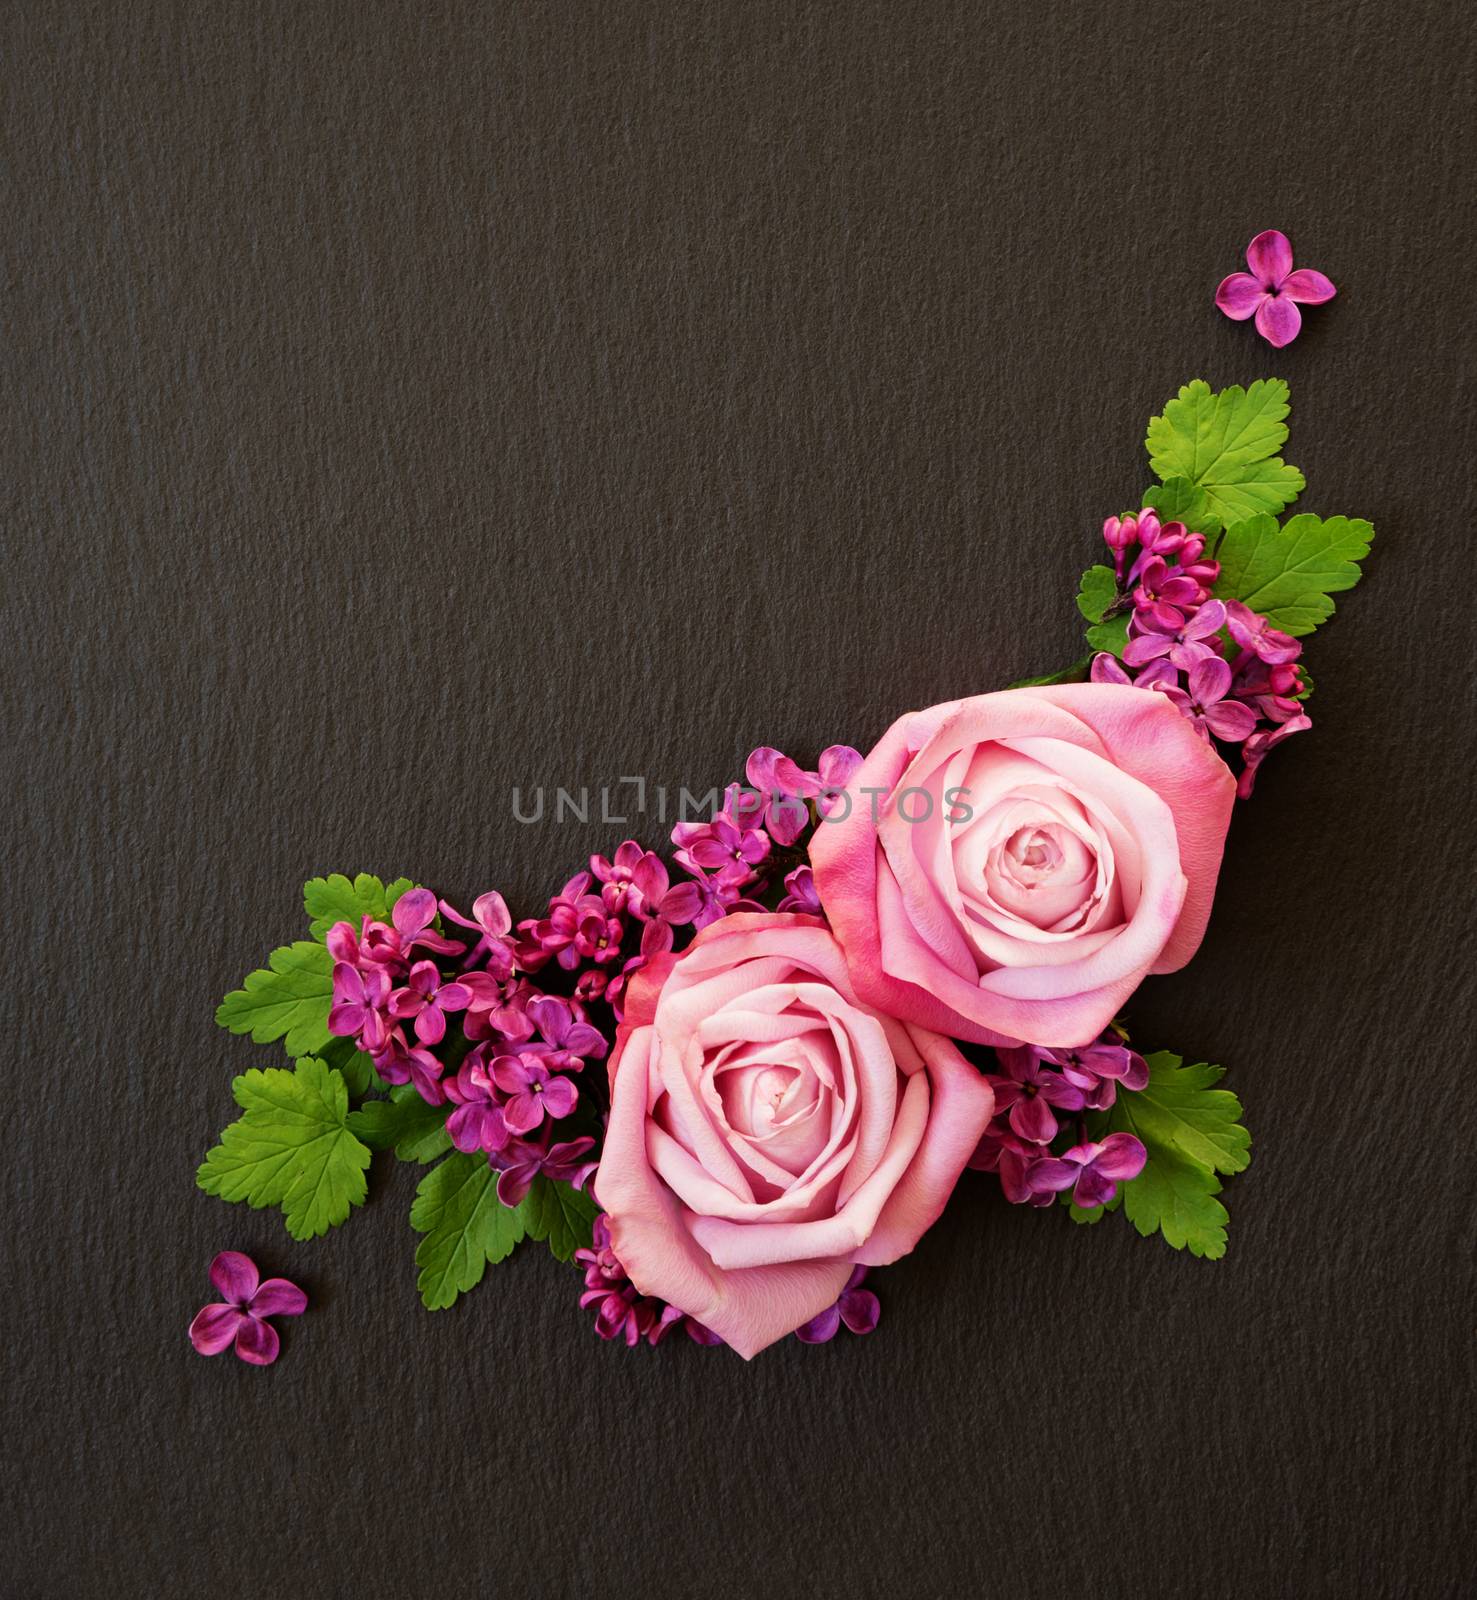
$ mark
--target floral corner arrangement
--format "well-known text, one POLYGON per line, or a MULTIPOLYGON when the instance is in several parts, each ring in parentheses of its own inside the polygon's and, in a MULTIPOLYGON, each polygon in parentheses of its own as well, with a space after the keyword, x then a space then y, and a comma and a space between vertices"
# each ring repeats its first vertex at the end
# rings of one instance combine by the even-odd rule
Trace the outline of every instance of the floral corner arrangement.
MULTIPOLYGON (((1121 1016, 1144 979, 1185 966, 1207 929, 1231 811, 1276 746, 1312 726, 1301 641, 1330 617, 1371 545, 1369 522, 1285 513, 1305 482, 1285 461, 1287 385, 1269 380, 1217 392, 1193 381, 1148 426, 1153 484, 1133 511, 1103 524, 1106 558, 1085 572, 1076 602, 1087 626, 1084 657, 1064 671, 901 716, 868 754, 835 744, 808 770, 773 748, 758 748, 709 814, 677 821, 666 857, 634 839, 580 867, 539 915, 516 921, 496 890, 464 910, 409 880, 329 875, 304 886, 309 937, 276 950, 218 1009, 222 1027, 285 1050, 293 1065, 248 1069, 232 1085, 240 1113, 198 1170, 199 1187, 226 1200, 281 1208, 293 1239, 319 1236, 363 1203, 376 1150, 425 1168, 410 1214, 423 1303, 447 1308, 527 1238, 575 1264, 570 1291, 603 1338, 656 1345, 674 1331, 751 1356, 787 1335, 813 1343, 878 1325, 874 1272, 911 1251, 969 1169, 992 1175, 1009 1203, 1059 1209, 1082 1225, 1120 1211, 1139 1233, 1213 1260, 1227 1248, 1222 1181, 1248 1167, 1251 1141, 1221 1068, 1137 1048, 1121 1016)), ((251 1270, 210 1314, 207 1343, 263 1355, 263 1290, 297 1302, 251 1270)))

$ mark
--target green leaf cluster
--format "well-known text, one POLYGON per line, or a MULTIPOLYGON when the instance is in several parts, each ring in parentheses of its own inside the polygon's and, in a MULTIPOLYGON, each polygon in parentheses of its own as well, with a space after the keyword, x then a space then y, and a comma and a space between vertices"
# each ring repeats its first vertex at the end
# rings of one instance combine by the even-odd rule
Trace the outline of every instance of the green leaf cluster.
POLYGON ((429 1310, 445 1309, 481 1281, 487 1266, 504 1260, 524 1237, 545 1241, 559 1260, 568 1260, 576 1248, 589 1247, 596 1210, 594 1200, 566 1183, 538 1175, 523 1201, 512 1209, 501 1204, 496 1195, 496 1174, 483 1156, 458 1153, 437 1164, 421 1181, 411 1211, 411 1227, 424 1235, 416 1251, 417 1285, 423 1302, 429 1310))
MULTIPOLYGON (((410 1220, 423 1237, 416 1255, 422 1299, 433 1309, 448 1305, 480 1280, 487 1264, 503 1260, 524 1237, 544 1242, 560 1261, 590 1242, 596 1206, 588 1196, 540 1174, 519 1206, 511 1210, 496 1201, 496 1174, 484 1157, 454 1153, 446 1127, 450 1106, 428 1106, 410 1085, 386 1091, 369 1058, 351 1040, 328 1033, 333 961, 323 941, 336 922, 385 921, 413 881, 364 874, 315 877, 304 885, 304 905, 313 937, 280 948, 219 1005, 217 1023, 260 1044, 282 1043, 295 1067, 249 1070, 234 1081, 233 1092, 243 1113, 208 1154, 196 1177, 200 1189, 227 1200, 281 1208, 293 1238, 309 1239, 342 1222, 365 1198, 372 1151, 393 1151, 398 1159, 431 1167, 418 1189, 410 1220)), ((457 1046, 451 1041, 441 1055, 450 1070, 457 1064, 457 1046)))
POLYGON ((313 938, 279 948, 269 956, 268 966, 248 975, 241 988, 228 994, 217 1009, 216 1023, 236 1034, 249 1034, 257 1044, 282 1041, 288 1055, 295 1058, 335 1051, 334 1063, 361 1095, 370 1086, 367 1058, 351 1065, 352 1045, 348 1050, 328 1032, 327 1019, 332 1002, 332 959, 323 942, 332 926, 342 919, 358 925, 363 915, 385 920, 400 896, 414 885, 407 879, 398 879, 387 887, 375 875, 361 874, 351 881, 341 873, 309 880, 304 887, 304 902, 313 938))
MULTIPOLYGON (((1309 633, 1335 612, 1331 594, 1353 587, 1374 534, 1370 523, 1356 519, 1298 514, 1279 527, 1276 517, 1304 488, 1303 474, 1279 458, 1287 437, 1288 387, 1281 379, 1259 380, 1246 389, 1235 386, 1216 392, 1198 378, 1184 387, 1149 424, 1146 440, 1152 469, 1162 481, 1143 492, 1142 505, 1203 535, 1223 569, 1213 591, 1222 600, 1239 600, 1269 619, 1273 627, 1298 637, 1309 633)), ((1111 567, 1098 563, 1084 573, 1076 604, 1089 625, 1085 636, 1092 649, 1121 656, 1127 642, 1128 613, 1118 597, 1111 567)))
POLYGON ((1078 610, 1090 625, 1086 631, 1086 638, 1094 653, 1105 650, 1120 657, 1127 640, 1128 612, 1124 610, 1110 617, 1106 614, 1118 598, 1117 587, 1113 569, 1103 564, 1095 564, 1083 574, 1076 600, 1078 610))

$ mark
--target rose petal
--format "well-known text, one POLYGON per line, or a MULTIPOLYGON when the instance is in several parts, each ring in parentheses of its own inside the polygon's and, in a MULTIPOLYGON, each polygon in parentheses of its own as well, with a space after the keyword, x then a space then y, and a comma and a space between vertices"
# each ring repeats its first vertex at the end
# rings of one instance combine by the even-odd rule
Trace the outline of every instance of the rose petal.
POLYGON ((887 1265, 913 1250, 924 1234, 938 1219, 994 1111, 994 1097, 989 1083, 960 1053, 951 1040, 909 1025, 907 1034, 925 1061, 930 1080, 931 1110, 923 1139, 905 1173, 892 1192, 866 1243, 854 1255, 855 1261, 871 1266, 887 1265))

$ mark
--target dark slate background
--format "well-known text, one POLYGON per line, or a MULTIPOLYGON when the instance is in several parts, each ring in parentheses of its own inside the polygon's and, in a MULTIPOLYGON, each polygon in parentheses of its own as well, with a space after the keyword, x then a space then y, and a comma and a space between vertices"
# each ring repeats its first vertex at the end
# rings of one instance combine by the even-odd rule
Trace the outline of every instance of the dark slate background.
POLYGON ((1473 1591, 1470 873, 1473 51, 1461 4, 895 4, 110 5, 31 2, 4 11, 4 611, 11 1041, 4 1114, 6 1596, 552 1595, 1446 1595, 1473 1591), (230 1076, 272 1056, 213 1028, 217 997, 300 927, 299 882, 325 869, 407 873, 460 897, 499 884, 525 914, 616 829, 515 825, 511 784, 725 780, 751 745, 870 744, 898 713, 1071 660, 1078 648, 1071 593, 1101 521, 1144 485, 1143 422, 1189 377, 1223 383, 1287 377, 1307 510, 1369 515, 1380 531, 1368 579, 1310 646, 1317 730, 1280 752, 1232 833, 1229 871, 1199 960, 1134 1004, 1139 1039, 1228 1064, 1257 1139, 1221 1264, 1194 1261, 1112 1219, 1096 1230, 1004 1206, 988 1180, 966 1181, 943 1226, 879 1281, 885 1316, 874 1338, 763 1354, 601 1347, 576 1307, 577 1277, 529 1247, 451 1313, 420 1309, 406 1215, 416 1172, 375 1170, 370 1206, 329 1238, 294 1246, 278 1219, 198 1194, 193 1170, 232 1110, 230 1076), (308 1286, 314 1302, 271 1371, 196 1358, 184 1337, 216 1250, 234 1245, 308 1286), (1280 355, 1212 309, 1213 287, 1269 225, 1341 289, 1280 355))

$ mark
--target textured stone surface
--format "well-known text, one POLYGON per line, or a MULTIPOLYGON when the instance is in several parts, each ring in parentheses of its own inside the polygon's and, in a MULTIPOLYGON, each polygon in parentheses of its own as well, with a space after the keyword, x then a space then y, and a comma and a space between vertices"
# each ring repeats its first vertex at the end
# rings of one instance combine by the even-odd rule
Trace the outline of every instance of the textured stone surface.
POLYGON ((1470 1579, 1471 1412, 1470 607, 1460 594, 1472 527, 1471 47, 1459 5, 851 5, 67 5, 37 0, 4 13, 4 662, 11 947, 5 1186, 7 1596, 568 1594, 1451 1595, 1470 1579), (415 1174, 376 1170, 370 1207, 328 1238, 294 1247, 277 1219, 199 1195, 193 1168, 230 1112, 229 1078, 261 1055, 212 1027, 216 998, 299 926, 298 883, 321 869, 401 871, 463 896, 498 883, 526 909, 622 830, 514 824, 511 784, 723 780, 750 745, 868 744, 898 712, 1059 665, 1077 646, 1071 594, 1100 520, 1143 487, 1142 424, 1181 381, 1287 377, 1307 510, 1369 515, 1381 530, 1368 580, 1310 647, 1318 728, 1277 755, 1233 834, 1230 872, 1201 958, 1135 1004, 1140 1039, 1228 1064, 1257 1139, 1222 1264, 1196 1263, 1112 1220, 1094 1231, 1008 1208, 977 1180, 913 1257, 879 1277, 884 1323, 871 1340, 776 1348, 748 1367, 724 1352, 602 1348, 575 1307, 576 1279, 539 1250, 522 1251, 452 1313, 419 1308, 406 1215, 415 1174), (270 1372, 195 1357, 184 1337, 214 1251, 235 1245, 308 1286, 314 1302, 270 1372), (1342 292, 1281 355, 1212 310, 1212 289, 1264 226, 1281 226, 1342 292))

